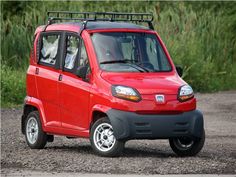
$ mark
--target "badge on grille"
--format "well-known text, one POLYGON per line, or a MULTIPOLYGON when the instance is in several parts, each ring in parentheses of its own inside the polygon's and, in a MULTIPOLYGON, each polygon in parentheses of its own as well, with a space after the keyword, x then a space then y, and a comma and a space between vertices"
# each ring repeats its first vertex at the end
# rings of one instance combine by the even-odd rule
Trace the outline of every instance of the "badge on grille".
POLYGON ((155 95, 156 101, 159 103, 164 103, 165 102, 165 98, 164 95, 155 95))

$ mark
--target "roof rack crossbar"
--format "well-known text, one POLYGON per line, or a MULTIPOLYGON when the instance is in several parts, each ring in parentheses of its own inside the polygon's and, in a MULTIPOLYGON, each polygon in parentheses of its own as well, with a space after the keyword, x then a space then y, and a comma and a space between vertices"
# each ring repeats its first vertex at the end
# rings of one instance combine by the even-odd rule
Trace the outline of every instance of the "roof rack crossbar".
POLYGON ((48 24, 51 24, 55 22, 56 21, 63 21, 61 20, 70 21, 112 21, 110 22, 118 21, 122 21, 127 22, 125 21, 136 22, 136 23, 139 22, 148 23, 150 29, 153 29, 152 20, 153 22, 153 15, 150 13, 128 13, 108 12, 80 12, 60 11, 49 11, 47 12, 48 20, 48 24))

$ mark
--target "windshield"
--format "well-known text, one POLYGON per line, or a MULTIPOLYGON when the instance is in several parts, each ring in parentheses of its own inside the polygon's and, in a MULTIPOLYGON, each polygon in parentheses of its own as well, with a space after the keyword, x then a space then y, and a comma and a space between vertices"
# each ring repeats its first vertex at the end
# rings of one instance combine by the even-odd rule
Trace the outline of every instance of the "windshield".
POLYGON ((113 32, 109 33, 95 33, 91 36, 96 53, 101 69, 108 71, 127 72, 156 72, 169 71, 171 70, 171 66, 157 38, 154 34, 143 33, 113 32))

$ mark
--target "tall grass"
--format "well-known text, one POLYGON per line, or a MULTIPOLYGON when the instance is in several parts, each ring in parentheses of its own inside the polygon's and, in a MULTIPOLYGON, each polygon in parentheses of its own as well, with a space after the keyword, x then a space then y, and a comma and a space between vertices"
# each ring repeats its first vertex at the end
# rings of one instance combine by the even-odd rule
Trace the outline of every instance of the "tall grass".
POLYGON ((25 95, 26 91, 25 82, 25 72, 26 71, 13 69, 3 64, 1 67, 1 103, 2 105, 0 106, 9 107, 14 106, 23 102, 25 95))
POLYGON ((202 12, 194 11, 191 7, 187 8, 183 2, 179 4, 179 12, 175 13, 171 10, 165 11, 164 13, 160 13, 158 23, 160 27, 159 33, 160 33, 168 47, 172 57, 175 63, 184 67, 184 79, 198 91, 214 91, 228 89, 236 89, 236 74, 235 70, 236 66, 236 40, 235 33, 236 29, 231 27, 231 23, 236 23, 236 14, 232 15, 224 15, 226 9, 220 9, 216 12, 210 9, 205 11, 202 8, 202 12))
POLYGON ((182 66, 184 69, 184 79, 198 91, 213 91, 231 89, 236 89, 236 37, 235 33, 236 29, 236 2, 152 2, 145 2, 141 1, 135 2, 115 2, 111 1, 95 2, 87 2, 56 1, 52 2, 2 2, 1 9, 2 14, 1 27, 1 78, 1 88, 2 104, 21 103, 25 93, 25 85, 24 81, 25 75, 25 71, 28 65, 29 52, 32 45, 32 39, 35 28, 38 26, 46 23, 46 11, 51 10, 92 11, 106 11, 129 12, 150 12, 154 14, 154 24, 155 30, 159 33, 167 47, 175 64, 182 66), (15 91, 17 87, 18 91, 15 91))

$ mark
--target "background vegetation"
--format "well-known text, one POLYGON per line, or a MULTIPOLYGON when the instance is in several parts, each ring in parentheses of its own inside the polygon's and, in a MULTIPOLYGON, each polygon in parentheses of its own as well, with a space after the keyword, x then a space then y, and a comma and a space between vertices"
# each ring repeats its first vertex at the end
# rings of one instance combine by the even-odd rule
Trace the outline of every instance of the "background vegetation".
POLYGON ((18 104, 22 103, 25 95, 25 73, 27 69, 30 49, 32 45, 32 39, 34 31, 38 25, 46 24, 46 11, 51 10, 96 11, 139 12, 150 12, 154 14, 154 26, 162 38, 168 49, 176 65, 181 65, 184 69, 184 79, 197 91, 208 92, 231 89, 236 89, 236 2, 149 2, 151 1, 143 2, 129 2, 125 1, 121 2, 113 2, 109 1, 97 2, 73 2, 69 1, 39 2, 7 2, 1 2, 1 93, 1 105, 6 106, 18 104))

